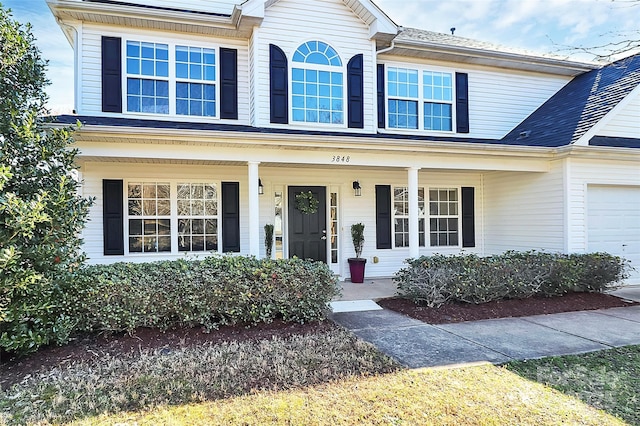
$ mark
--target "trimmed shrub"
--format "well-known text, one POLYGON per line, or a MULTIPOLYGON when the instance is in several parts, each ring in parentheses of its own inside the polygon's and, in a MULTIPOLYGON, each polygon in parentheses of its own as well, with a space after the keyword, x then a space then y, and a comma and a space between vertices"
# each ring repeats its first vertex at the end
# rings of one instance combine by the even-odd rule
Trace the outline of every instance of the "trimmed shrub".
POLYGON ((201 260, 183 260, 148 263, 118 263, 110 265, 94 265, 83 268, 75 281, 66 288, 64 304, 66 315, 77 320, 76 330, 84 331, 130 332, 139 327, 147 327, 165 330, 169 328, 203 326, 207 329, 214 329, 221 325, 268 323, 278 318, 288 322, 308 322, 325 318, 330 300, 338 294, 337 279, 326 264, 295 259, 281 260, 259 260, 253 257, 233 256, 214 256, 201 260))
POLYGON ((574 254, 569 255, 531 251, 525 252, 508 251, 500 255, 485 257, 480 257, 474 254, 449 256, 436 255, 407 260, 408 266, 397 273, 394 279, 402 296, 422 305, 436 307, 449 302, 461 302, 478 304, 501 299, 526 298, 534 296, 557 296, 572 292, 598 292, 615 287, 620 281, 627 277, 629 264, 627 260, 604 253, 574 254))

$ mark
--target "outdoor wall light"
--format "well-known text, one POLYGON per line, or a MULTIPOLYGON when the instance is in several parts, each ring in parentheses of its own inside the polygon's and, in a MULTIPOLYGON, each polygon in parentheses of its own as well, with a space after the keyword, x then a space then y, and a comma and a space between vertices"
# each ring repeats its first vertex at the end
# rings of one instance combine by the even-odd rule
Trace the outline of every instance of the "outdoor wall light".
POLYGON ((258 193, 259 195, 263 195, 264 193, 264 188, 260 178, 259 177, 258 184, 258 193))
POLYGON ((362 189, 358 181, 353 181, 352 186, 354 190, 354 195, 357 196, 361 196, 361 189, 362 189))

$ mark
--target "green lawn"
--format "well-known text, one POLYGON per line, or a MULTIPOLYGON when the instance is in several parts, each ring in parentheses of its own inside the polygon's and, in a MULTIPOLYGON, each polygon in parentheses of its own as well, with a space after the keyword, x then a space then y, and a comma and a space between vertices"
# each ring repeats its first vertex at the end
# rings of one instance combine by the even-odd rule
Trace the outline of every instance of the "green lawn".
POLYGON ((375 377, 356 377, 305 388, 285 391, 261 391, 249 395, 190 405, 155 408, 145 412, 135 412, 117 415, 105 415, 79 421, 77 425, 191 425, 195 424, 244 425, 444 425, 542 425, 572 424, 577 425, 623 425, 623 422, 580 401, 537 383, 524 379, 502 367, 485 365, 456 369, 429 369, 397 372, 375 377))
POLYGON ((402 425, 547 425, 568 424, 591 425, 620 425, 625 423, 613 414, 634 422, 633 413, 638 411, 638 371, 640 346, 586 355, 510 364, 506 366, 481 365, 449 369, 403 370, 393 361, 345 331, 337 329, 320 334, 242 343, 235 342, 171 351, 147 352, 121 359, 111 358, 92 363, 80 363, 34 375, 22 383, 0 393, 0 424, 59 424, 73 421, 79 425, 197 425, 201 424, 250 425, 341 425, 364 424, 402 425), (569 376, 577 382, 559 391, 535 380, 564 383, 569 376))
POLYGON ((626 347, 580 355, 556 357, 520 362, 513 362, 507 365, 508 369, 524 377, 552 387, 564 393, 579 399, 592 406, 600 408, 625 420, 631 424, 640 425, 640 345, 626 347))

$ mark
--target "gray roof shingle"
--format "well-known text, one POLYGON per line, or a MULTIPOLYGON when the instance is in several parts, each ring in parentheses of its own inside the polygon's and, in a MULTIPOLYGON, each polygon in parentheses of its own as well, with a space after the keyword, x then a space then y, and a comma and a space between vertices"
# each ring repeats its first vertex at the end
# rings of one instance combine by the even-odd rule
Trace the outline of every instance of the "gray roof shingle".
MULTIPOLYGON (((566 85, 503 138, 502 143, 514 145, 557 147, 575 143, 628 95, 632 90, 640 84, 640 54, 636 54, 576 77, 566 85)), ((592 145, 604 146, 603 139, 592 145)))

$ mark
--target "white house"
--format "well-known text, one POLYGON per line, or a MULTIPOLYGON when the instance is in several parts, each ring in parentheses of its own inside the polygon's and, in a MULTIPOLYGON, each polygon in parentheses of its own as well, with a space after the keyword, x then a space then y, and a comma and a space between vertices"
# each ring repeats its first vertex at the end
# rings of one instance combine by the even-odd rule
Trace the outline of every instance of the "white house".
POLYGON ((392 276, 407 258, 436 253, 498 253, 508 250, 537 249, 562 252, 606 251, 629 258, 638 270, 628 283, 640 283, 640 55, 605 66, 534 55, 451 35, 399 27, 369 0, 127 0, 46 0, 75 51, 75 116, 58 116, 59 123, 84 123, 76 137, 85 195, 97 198, 83 237, 90 262, 148 261, 211 253, 235 252, 264 257, 264 224, 275 224, 274 257, 299 257, 323 260, 342 278, 349 278, 347 258, 354 256, 349 225, 364 222, 368 277, 392 276))

